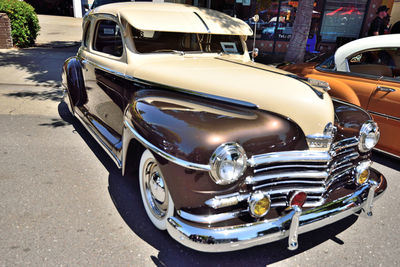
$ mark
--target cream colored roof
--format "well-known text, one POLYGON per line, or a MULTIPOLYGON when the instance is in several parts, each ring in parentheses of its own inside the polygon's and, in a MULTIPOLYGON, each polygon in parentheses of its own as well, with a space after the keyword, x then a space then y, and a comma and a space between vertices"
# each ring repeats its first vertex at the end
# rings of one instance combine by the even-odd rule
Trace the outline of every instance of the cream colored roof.
POLYGON ((348 72, 349 70, 347 63, 347 58, 350 56, 362 51, 378 48, 391 48, 400 47, 400 34, 389 34, 385 35, 372 36, 363 38, 355 40, 344 45, 338 48, 336 52, 334 57, 337 71, 341 71, 348 72))
POLYGON ((252 30, 245 22, 239 19, 231 17, 223 13, 214 10, 194 7, 194 6, 180 4, 168 3, 125 2, 103 5, 93 10, 91 14, 105 13, 121 17, 134 27, 141 30, 151 30, 158 31, 179 32, 204 33, 221 34, 246 35, 252 35, 252 30))

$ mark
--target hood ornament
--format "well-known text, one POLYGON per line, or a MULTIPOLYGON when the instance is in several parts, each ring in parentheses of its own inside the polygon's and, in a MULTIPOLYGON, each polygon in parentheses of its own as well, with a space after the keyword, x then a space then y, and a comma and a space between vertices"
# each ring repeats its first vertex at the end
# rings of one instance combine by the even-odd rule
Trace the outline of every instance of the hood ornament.
POLYGON ((323 132, 324 133, 320 134, 307 135, 306 138, 309 148, 329 148, 331 145, 335 136, 337 131, 337 127, 335 127, 330 121, 325 127, 323 132))

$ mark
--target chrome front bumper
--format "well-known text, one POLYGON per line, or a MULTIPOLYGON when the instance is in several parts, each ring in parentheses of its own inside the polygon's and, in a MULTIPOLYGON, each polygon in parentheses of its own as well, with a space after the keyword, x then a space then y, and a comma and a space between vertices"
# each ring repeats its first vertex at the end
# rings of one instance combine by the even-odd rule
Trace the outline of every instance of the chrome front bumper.
POLYGON ((168 218, 167 231, 177 241, 186 246, 199 251, 208 252, 221 252, 239 250, 275 241, 289 237, 289 249, 294 249, 298 246, 291 247, 291 240, 297 240, 297 234, 305 233, 335 222, 347 217, 361 210, 369 216, 372 215, 372 204, 386 189, 386 180, 383 175, 371 168, 373 179, 352 193, 346 196, 325 204, 319 207, 309 209, 301 213, 299 217, 294 215, 299 213, 297 209, 293 209, 283 216, 273 220, 267 220, 234 226, 207 228, 203 226, 194 226, 187 223, 182 219, 177 216, 168 218))

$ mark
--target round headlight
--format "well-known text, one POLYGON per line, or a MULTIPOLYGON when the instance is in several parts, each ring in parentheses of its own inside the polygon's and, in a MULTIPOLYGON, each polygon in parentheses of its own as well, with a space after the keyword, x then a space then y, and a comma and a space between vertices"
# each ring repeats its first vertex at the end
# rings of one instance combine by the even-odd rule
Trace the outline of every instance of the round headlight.
POLYGON ((367 152, 371 150, 378 143, 380 135, 380 133, 379 129, 377 125, 374 121, 366 121, 362 126, 360 130, 359 139, 359 150, 362 152, 367 152))
POLYGON ((222 185, 230 184, 238 180, 243 174, 247 167, 247 157, 243 148, 239 144, 235 143, 225 143, 218 147, 213 154, 210 159, 211 173, 211 177, 215 183, 222 185))

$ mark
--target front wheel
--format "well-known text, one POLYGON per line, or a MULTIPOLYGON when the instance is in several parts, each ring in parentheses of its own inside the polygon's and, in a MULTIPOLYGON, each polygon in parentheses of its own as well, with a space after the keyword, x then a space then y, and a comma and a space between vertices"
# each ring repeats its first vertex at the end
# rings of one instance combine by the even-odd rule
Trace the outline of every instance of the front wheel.
POLYGON ((141 195, 145 210, 149 218, 156 227, 161 230, 166 230, 167 219, 173 215, 174 211, 174 205, 163 176, 157 162, 152 154, 149 150, 145 150, 141 157, 139 169, 139 179, 141 195))

